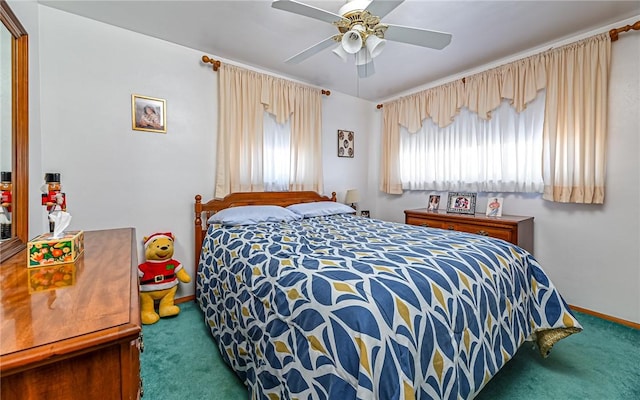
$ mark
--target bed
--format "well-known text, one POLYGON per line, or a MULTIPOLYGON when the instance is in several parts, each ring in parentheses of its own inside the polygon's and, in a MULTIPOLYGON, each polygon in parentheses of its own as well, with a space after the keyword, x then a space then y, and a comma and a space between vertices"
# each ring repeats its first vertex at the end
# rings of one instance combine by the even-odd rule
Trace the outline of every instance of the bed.
POLYGON ((583 329, 546 274, 528 251, 501 240, 472 234, 402 224, 360 217, 339 207, 347 207, 315 192, 291 192, 283 193, 238 193, 204 203, 198 195, 195 203, 196 299, 225 362, 232 367, 247 386, 252 399, 472 399, 515 354, 524 341, 534 341, 544 358, 557 341, 583 329), (291 208, 296 218, 276 216, 244 224, 217 216, 242 210, 259 210, 265 204, 291 208))

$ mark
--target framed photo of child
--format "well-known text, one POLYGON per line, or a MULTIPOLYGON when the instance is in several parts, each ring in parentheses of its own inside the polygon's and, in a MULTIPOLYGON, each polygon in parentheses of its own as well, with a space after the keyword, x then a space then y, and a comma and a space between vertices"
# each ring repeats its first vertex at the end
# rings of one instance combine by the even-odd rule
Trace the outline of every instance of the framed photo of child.
POLYGON ((132 130, 162 133, 166 133, 166 101, 162 99, 132 94, 132 130))
POLYGON ((429 198, 428 202, 427 211, 437 211, 439 207, 440 200, 440 196, 438 195, 430 195, 429 198))
POLYGON ((489 197, 487 204, 486 212, 486 216, 491 217, 498 217, 502 216, 503 197, 489 197))

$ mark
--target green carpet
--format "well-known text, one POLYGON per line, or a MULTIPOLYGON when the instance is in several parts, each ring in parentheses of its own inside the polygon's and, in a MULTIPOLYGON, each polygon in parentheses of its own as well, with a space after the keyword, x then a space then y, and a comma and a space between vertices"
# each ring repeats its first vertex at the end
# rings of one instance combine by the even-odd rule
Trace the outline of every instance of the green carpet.
MULTIPOLYGON (((525 343, 519 350, 516 355, 488 384, 476 398, 482 400, 508 399, 527 400, 567 399, 620 400, 640 400, 640 331, 577 312, 577 316, 585 331, 562 340, 553 348, 550 356, 544 360, 530 343, 525 343)), ((141 356, 141 373, 144 382, 144 400, 247 400, 248 391, 223 361, 205 323, 201 312, 194 302, 180 304, 182 311, 178 317, 160 320, 157 324, 143 326, 145 349, 141 356)))

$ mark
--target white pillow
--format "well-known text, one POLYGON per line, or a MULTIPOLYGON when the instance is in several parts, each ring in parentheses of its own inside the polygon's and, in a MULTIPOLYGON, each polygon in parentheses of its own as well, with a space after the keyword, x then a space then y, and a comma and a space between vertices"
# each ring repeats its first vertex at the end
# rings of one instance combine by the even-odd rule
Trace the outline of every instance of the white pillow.
POLYGON ((354 209, 344 204, 331 201, 324 201, 320 202, 312 202, 296 204, 288 206, 287 209, 292 211, 298 214, 304 218, 340 214, 346 214, 355 213, 354 209))
POLYGON ((291 211, 279 206, 263 205, 251 205, 247 206, 241 206, 228 208, 220 211, 211 216, 207 221, 209 224, 216 223, 224 225, 248 225, 257 224, 263 222, 288 222, 302 219, 301 216, 291 211))

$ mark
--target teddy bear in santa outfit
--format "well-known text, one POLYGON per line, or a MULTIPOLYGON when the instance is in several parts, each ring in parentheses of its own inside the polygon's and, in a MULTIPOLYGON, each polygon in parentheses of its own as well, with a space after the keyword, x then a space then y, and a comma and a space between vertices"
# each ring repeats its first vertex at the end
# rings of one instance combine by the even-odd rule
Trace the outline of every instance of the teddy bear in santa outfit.
POLYGON ((179 282, 189 283, 191 279, 180 262, 172 258, 174 253, 174 235, 168 231, 167 233, 156 233, 143 238, 145 249, 145 257, 146 261, 138 266, 138 273, 140 281, 141 320, 143 324, 152 324, 158 321, 160 317, 174 316, 180 314, 180 308, 173 303, 179 282), (158 313, 155 310, 155 301, 159 301, 158 313))

